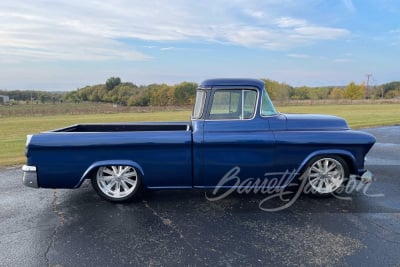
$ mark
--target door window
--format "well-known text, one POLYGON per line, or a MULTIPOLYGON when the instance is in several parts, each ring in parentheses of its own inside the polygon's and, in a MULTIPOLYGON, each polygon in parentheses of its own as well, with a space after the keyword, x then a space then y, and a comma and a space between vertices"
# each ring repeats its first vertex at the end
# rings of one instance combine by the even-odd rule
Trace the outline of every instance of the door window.
POLYGON ((239 120, 250 119, 254 116, 257 99, 257 91, 248 89, 220 89, 214 91, 214 93, 210 113, 209 119, 214 120, 232 120, 234 119, 239 120))

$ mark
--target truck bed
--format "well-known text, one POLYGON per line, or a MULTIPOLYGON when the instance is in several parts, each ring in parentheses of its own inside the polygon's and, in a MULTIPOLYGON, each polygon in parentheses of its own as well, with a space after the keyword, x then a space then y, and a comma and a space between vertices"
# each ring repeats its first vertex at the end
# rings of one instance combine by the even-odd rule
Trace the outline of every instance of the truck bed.
POLYGON ((190 131, 190 122, 144 122, 146 123, 140 122, 142 123, 122 123, 100 124, 78 124, 59 129, 54 130, 50 132, 125 132, 148 131, 190 131))

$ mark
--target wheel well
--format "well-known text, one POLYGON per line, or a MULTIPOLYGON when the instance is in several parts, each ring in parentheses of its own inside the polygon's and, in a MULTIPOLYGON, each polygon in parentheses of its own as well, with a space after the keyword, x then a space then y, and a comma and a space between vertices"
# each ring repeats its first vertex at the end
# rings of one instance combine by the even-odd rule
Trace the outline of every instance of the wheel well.
POLYGON ((317 158, 335 156, 333 157, 337 157, 343 159, 347 165, 350 174, 351 174, 355 172, 355 166, 352 158, 349 156, 345 154, 333 153, 325 153, 327 154, 322 154, 316 155, 310 158, 302 167, 299 172, 300 174, 304 172, 309 164, 317 158))
MULTIPOLYGON (((84 179, 92 179, 99 169, 99 168, 108 166, 112 166, 112 164, 108 164, 110 165, 100 165, 92 168, 85 174, 84 179)), ((133 168, 137 171, 138 175, 142 175, 142 171, 138 167, 130 165, 116 164, 118 165, 125 166, 129 166, 133 168)))
POLYGON ((95 162, 90 166, 89 166, 81 177, 79 181, 75 187, 76 188, 80 187, 84 180, 92 178, 100 167, 107 166, 115 165, 126 166, 130 166, 136 169, 141 178, 144 177, 144 173, 142 167, 137 163, 133 161, 129 160, 107 160, 105 161, 101 161, 95 162))
POLYGON ((352 174, 355 172, 355 166, 353 160, 347 155, 340 154, 336 154, 336 156, 342 158, 346 163, 348 167, 349 173, 352 174))
POLYGON ((84 178, 85 179, 92 179, 96 174, 97 170, 102 166, 98 166, 93 168, 87 173, 86 174, 84 178))

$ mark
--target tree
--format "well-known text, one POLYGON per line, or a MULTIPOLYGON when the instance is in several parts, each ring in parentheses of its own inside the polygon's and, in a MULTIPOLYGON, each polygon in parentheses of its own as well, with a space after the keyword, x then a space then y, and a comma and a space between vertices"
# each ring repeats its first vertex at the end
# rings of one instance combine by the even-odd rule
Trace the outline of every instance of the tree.
POLYGON ((268 79, 261 79, 265 82, 265 87, 269 95, 272 100, 278 100, 282 101, 287 100, 292 96, 293 92, 293 88, 290 86, 284 83, 279 83, 279 82, 268 79))
POLYGON ((329 98, 332 99, 342 99, 344 95, 343 90, 343 89, 336 87, 332 89, 329 95, 329 98))
POLYGON ((41 94, 39 97, 41 103, 44 104, 46 102, 47 98, 48 97, 44 94, 41 94))
POLYGON ((292 91, 294 91, 292 98, 292 99, 301 100, 309 99, 309 88, 305 86, 300 87, 296 88, 292 91))
POLYGON ((392 82, 381 85, 382 89, 382 95, 386 96, 384 97, 387 98, 389 97, 387 96, 395 96, 400 91, 400 82, 398 81, 394 81, 396 82, 392 82), (397 93, 396 92, 388 94, 391 91, 397 91, 397 93))
POLYGON ((310 88, 308 94, 309 98, 312 99, 326 99, 328 97, 329 89, 326 87, 317 87, 315 88, 310 88))
POLYGON ((357 85, 353 82, 350 82, 349 85, 346 86, 343 93, 345 98, 354 100, 355 99, 361 99, 365 97, 365 86, 363 85, 357 85))
POLYGON ((185 105, 192 104, 195 96, 196 90, 198 86, 196 83, 187 82, 183 82, 175 86, 173 95, 174 97, 174 104, 179 105, 185 105))
POLYGON ((80 99, 78 95, 78 91, 70 91, 72 92, 68 92, 65 96, 64 99, 68 102, 73 102, 77 103, 80 102, 80 99))
POLYGON ((105 86, 106 84, 106 89, 109 91, 113 89, 113 88, 121 83, 121 79, 118 77, 111 77, 108 79, 107 80, 105 86))
POLYGON ((384 96, 386 98, 395 98, 400 96, 400 95, 399 91, 393 90, 391 90, 387 92, 384 96))

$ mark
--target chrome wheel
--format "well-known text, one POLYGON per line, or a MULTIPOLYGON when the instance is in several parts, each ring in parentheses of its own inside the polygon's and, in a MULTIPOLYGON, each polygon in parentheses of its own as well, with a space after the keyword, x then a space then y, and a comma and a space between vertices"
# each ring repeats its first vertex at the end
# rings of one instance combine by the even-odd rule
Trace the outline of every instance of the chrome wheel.
POLYGON ((134 194, 139 184, 138 179, 138 175, 134 167, 128 166, 105 166, 98 169, 96 176, 96 183, 97 187, 100 191, 102 193, 111 200, 122 200, 127 198, 134 194))
POLYGON ((311 164, 308 170, 308 182, 311 187, 315 193, 322 195, 333 193, 341 186, 345 183, 346 168, 345 163, 338 159, 330 158, 326 157, 318 159, 311 164))

